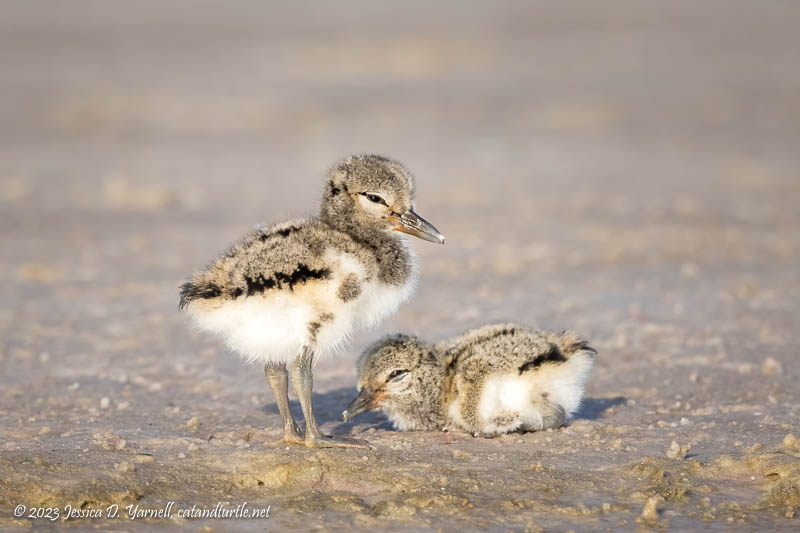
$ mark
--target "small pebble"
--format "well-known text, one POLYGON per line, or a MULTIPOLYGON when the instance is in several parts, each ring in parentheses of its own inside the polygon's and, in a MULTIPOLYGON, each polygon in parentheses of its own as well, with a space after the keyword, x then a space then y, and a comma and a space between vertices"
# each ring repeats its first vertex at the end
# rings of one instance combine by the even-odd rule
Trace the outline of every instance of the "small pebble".
POLYGON ((761 368, 762 374, 768 376, 774 375, 782 373, 782 366, 780 362, 771 357, 767 357, 763 362, 761 368))
POLYGON ((673 459, 683 459, 688 453, 691 447, 692 446, 688 444, 684 446, 679 445, 678 442, 673 440, 669 448, 667 449, 666 454, 667 457, 673 459))
POLYGON ((454 459, 463 460, 467 460, 471 458, 471 454, 459 449, 455 449, 451 450, 451 455, 452 455, 454 459))
POLYGON ((101 433, 99 432, 94 434, 94 443, 99 445, 106 450, 117 450, 117 451, 125 449, 127 444, 126 440, 114 434, 107 432, 101 433))
POLYGON ((116 470, 123 473, 134 472, 135 470, 135 465, 134 465, 127 461, 123 461, 116 465, 116 470))
POLYGON ((639 518, 638 517, 637 522, 642 522, 653 523, 658 521, 659 517, 658 506, 662 498, 658 496, 652 496, 648 498, 648 499, 639 518))
POLYGON ((100 405, 101 409, 107 409, 110 405, 110 399, 107 397, 103 397, 100 402, 100 405))

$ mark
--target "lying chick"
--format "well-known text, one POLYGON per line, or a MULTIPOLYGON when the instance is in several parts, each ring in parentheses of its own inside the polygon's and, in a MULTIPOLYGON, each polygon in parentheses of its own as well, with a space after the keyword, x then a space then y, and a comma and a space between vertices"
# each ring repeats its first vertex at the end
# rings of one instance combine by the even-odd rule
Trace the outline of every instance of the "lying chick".
POLYGON ((398 334, 381 339, 366 350, 360 359, 359 393, 343 414, 345 422, 366 411, 378 408, 384 412, 398 430, 464 430, 476 436, 490 436, 516 431, 531 431, 560 427, 579 407, 584 387, 597 352, 572 333, 557 334, 511 324, 486 326, 468 332, 462 336, 434 345, 425 342, 414 336, 398 334))

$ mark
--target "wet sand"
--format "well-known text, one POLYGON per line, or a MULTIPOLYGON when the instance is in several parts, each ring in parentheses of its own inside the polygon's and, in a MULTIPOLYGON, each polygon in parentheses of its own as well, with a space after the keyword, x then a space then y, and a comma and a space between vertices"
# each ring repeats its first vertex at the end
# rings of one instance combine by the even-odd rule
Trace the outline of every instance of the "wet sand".
POLYGON ((615 2, 562 5, 521 3, 501 10, 473 1, 448 9, 417 4, 407 9, 349 2, 329 8, 242 3, 223 11, 203 1, 190 4, 59 2, 58 7, 2 2, 0 39, 0 304, 0 530, 54 529, 243 531, 284 530, 499 531, 698 530, 795 530, 800 516, 800 403, 797 326, 800 322, 800 152, 799 7, 789 2, 615 2), (177 285, 254 224, 314 213, 327 166, 344 154, 370 151, 398 157, 418 176, 417 210, 448 236, 445 247, 415 241, 422 272, 416 297, 374 331, 358 334, 345 352, 317 364, 314 403, 324 430, 368 439, 374 451, 334 451, 288 447, 281 442, 280 419, 260 367, 243 365, 212 338, 194 332, 177 309, 177 285), (600 352, 583 408, 567 428, 482 440, 458 433, 397 433, 376 413, 342 424, 340 414, 355 392, 355 359, 364 345, 384 332, 407 331, 434 340, 498 319, 578 331, 600 352), (113 504, 155 509, 174 506, 270 508, 270 519, 82 519, 54 522, 13 517, 14 506, 101 509, 113 504))

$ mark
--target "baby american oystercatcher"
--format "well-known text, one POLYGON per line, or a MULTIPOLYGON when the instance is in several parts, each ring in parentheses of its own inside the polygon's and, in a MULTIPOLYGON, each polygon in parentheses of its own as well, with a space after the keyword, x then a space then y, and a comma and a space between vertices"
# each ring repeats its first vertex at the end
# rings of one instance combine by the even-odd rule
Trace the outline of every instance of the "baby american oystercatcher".
POLYGON ((343 414, 345 421, 371 409, 380 408, 398 430, 462 430, 477 436, 491 436, 514 431, 534 431, 561 426, 579 408, 585 384, 597 353, 587 343, 569 332, 560 334, 509 324, 484 326, 451 340, 434 345, 408 335, 396 335, 385 337, 367 349, 360 359, 359 393, 343 414))
POLYGON ((398 231, 432 242, 444 243, 444 236, 414 211, 414 178, 401 163, 375 154, 350 157, 336 164, 327 177, 318 217, 291 221, 252 231, 211 264, 193 275, 180 289, 180 303, 199 329, 219 335, 230 349, 251 362, 262 362, 283 421, 285 441, 312 447, 366 447, 365 441, 321 434, 312 409, 312 365, 316 357, 339 350, 357 326, 370 327, 395 310, 413 292, 416 276, 415 257, 398 231), (305 420, 305 433, 302 437, 289 409, 288 390, 289 373, 285 363, 291 363, 291 374, 305 420))

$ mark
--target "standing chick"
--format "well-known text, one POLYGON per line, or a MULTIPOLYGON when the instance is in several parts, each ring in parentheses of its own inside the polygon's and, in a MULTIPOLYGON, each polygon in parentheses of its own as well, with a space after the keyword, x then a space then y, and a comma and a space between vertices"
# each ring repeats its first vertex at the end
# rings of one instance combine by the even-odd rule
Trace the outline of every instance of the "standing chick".
POLYGON ((343 414, 345 421, 374 408, 382 409, 398 430, 461 429, 474 435, 490 436, 519 430, 530 431, 559 427, 578 409, 585 385, 597 352, 572 333, 559 334, 508 324, 487 326, 467 332, 462 336, 433 345, 409 335, 387 336, 367 349, 360 359, 359 393, 343 414))
POLYGON ((399 306, 412 293, 415 277, 415 262, 407 245, 397 232, 404 232, 432 242, 444 243, 444 237, 414 211, 414 183, 412 175, 398 162, 375 154, 344 159, 332 169, 327 179, 318 217, 288 222, 251 232, 211 264, 195 274, 180 289, 180 307, 186 310, 199 328, 220 335, 229 348, 247 360, 264 362, 266 376, 283 420, 285 441, 313 447, 359 447, 367 444, 362 441, 321 435, 312 408, 312 361, 320 354, 334 351, 342 345, 357 325, 372 326, 399 306), (289 409, 287 362, 292 362, 292 378, 305 419, 305 436, 301 436, 289 409))

